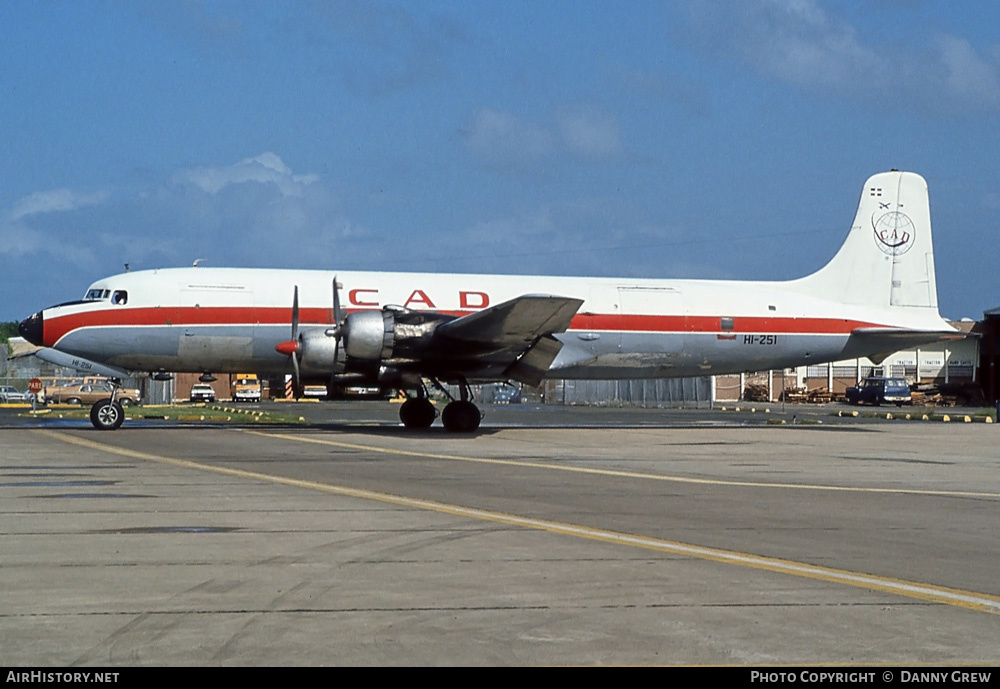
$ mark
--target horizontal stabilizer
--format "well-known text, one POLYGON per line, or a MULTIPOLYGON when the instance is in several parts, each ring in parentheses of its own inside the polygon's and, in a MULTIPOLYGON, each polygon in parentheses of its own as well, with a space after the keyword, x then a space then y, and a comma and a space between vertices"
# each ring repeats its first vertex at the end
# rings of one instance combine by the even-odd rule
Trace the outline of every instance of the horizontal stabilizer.
POLYGON ((569 326, 572 319, 582 304, 584 300, 545 295, 525 295, 443 324, 437 328, 436 334, 464 342, 486 343, 499 348, 532 342, 541 336, 564 332, 569 326))
POLYGON ((858 328, 852 331, 843 354, 845 358, 866 357, 878 365, 886 358, 896 352, 909 348, 945 341, 963 339, 969 335, 957 330, 915 330, 899 328, 869 328, 858 328))

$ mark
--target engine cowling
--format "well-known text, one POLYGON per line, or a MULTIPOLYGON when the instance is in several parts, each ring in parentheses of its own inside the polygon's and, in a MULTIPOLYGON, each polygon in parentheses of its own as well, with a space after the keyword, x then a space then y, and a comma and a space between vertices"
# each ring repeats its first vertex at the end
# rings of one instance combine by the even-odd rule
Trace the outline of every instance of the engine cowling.
POLYGON ((327 335, 321 330, 305 330, 299 334, 299 342, 300 364, 308 370, 323 371, 336 370, 338 366, 336 360, 338 356, 336 338, 327 335))
POLYGON ((298 356, 298 360, 307 371, 340 374, 351 368, 350 361, 360 364, 384 364, 396 358, 419 357, 430 344, 437 326, 454 317, 431 312, 417 312, 388 307, 381 310, 360 311, 349 314, 337 328, 313 328, 300 332, 298 340, 280 344, 275 348, 282 353, 298 356))
POLYGON ((395 315, 391 310, 381 311, 360 311, 348 315, 341 330, 344 348, 348 357, 369 361, 379 361, 391 359, 396 338, 395 315))

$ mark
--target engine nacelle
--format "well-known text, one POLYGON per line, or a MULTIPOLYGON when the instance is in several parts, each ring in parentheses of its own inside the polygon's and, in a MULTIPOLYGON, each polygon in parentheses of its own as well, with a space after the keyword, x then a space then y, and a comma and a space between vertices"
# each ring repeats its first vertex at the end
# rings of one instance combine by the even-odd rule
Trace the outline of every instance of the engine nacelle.
POLYGON ((391 359, 395 342, 395 314, 390 310, 374 311, 358 311, 348 315, 342 328, 344 349, 348 357, 369 361, 378 361, 391 359))
POLYGON ((336 339, 327 335, 321 330, 305 330, 299 334, 300 345, 298 350, 300 354, 300 365, 307 370, 324 371, 337 370, 338 365, 335 359, 337 352, 336 339))

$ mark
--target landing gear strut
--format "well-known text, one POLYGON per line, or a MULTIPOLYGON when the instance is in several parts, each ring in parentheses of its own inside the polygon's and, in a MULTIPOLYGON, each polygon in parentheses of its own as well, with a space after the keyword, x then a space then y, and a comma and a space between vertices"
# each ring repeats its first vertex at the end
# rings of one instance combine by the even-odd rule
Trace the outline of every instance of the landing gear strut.
MULTIPOLYGON (((444 386, 435 378, 430 379, 434 385, 452 400, 445 407, 441 415, 443 426, 449 432, 471 433, 479 427, 483 415, 471 400, 471 388, 463 376, 459 381, 461 399, 455 400, 444 386)), ((428 398, 426 388, 422 383, 415 396, 408 399, 400 406, 400 420, 406 428, 419 429, 430 427, 436 415, 435 409, 428 398)))
POLYGON ((119 381, 112 379, 111 384, 112 390, 111 397, 99 400, 92 405, 90 413, 90 419, 94 427, 99 430, 116 430, 122 425, 125 416, 122 404, 118 401, 119 381))

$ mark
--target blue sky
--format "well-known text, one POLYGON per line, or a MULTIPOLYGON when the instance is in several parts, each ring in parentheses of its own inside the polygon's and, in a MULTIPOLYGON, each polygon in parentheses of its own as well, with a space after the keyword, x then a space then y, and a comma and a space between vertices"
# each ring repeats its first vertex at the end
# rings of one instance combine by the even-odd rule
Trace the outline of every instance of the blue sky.
POLYGON ((0 320, 19 320, 42 307, 81 296, 90 281, 123 270, 192 264, 308 268, 769 279, 797 278, 818 268, 835 253, 852 221, 867 176, 893 167, 921 173, 930 186, 941 312, 948 318, 974 317, 999 304, 1000 208, 1000 3, 782 0, 651 2, 277 2, 5 1, 0 14, 0 320))

